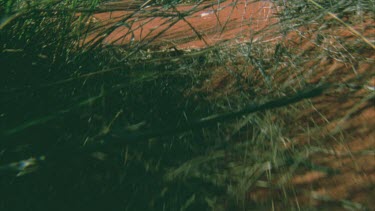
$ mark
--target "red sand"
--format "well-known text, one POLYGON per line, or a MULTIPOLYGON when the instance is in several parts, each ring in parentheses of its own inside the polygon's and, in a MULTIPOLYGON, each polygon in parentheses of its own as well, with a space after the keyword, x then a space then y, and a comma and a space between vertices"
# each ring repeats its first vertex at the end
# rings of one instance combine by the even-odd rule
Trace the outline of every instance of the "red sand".
MULTIPOLYGON (((121 44, 129 43, 130 40, 145 42, 152 39, 159 33, 161 33, 152 44, 162 43, 164 48, 175 46, 179 48, 201 48, 209 45, 213 45, 221 41, 235 38, 239 41, 245 39, 249 39, 256 32, 277 21, 274 15, 276 8, 274 4, 268 1, 250 2, 243 0, 236 1, 229 1, 219 4, 210 2, 201 5, 192 12, 193 6, 181 6, 166 10, 159 7, 150 7, 143 9, 132 18, 127 20, 128 26, 119 26, 106 38, 106 42, 121 44), (165 13, 180 14, 188 12, 190 14, 183 19, 178 17, 169 18, 156 17, 158 18, 143 17, 158 12, 161 10, 165 13)), ((110 23, 118 23, 120 19, 125 17, 134 11, 118 12, 96 14, 94 18, 110 23)), ((124 2, 121 4, 129 5, 124 2)))

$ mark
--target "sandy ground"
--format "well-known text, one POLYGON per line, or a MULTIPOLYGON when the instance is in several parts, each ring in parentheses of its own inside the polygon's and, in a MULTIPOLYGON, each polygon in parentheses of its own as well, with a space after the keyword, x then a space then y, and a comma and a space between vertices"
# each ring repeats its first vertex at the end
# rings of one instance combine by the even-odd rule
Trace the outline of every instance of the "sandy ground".
MULTIPOLYGON (((253 2, 249 2, 242 0, 237 1, 228 1, 218 4, 214 2, 205 3, 197 7, 191 6, 180 6, 177 8, 164 9, 160 7, 150 7, 143 9, 129 19, 130 24, 127 26, 118 26, 108 37, 105 42, 113 42, 117 44, 125 44, 132 40, 136 42, 146 42, 153 39, 153 37, 161 33, 156 40, 153 40, 153 44, 162 43, 164 47, 174 46, 180 49, 200 48, 216 44, 225 40, 234 39, 238 41, 256 37, 255 33, 277 21, 274 14, 278 8, 273 4, 267 1, 253 2), (190 14, 184 18, 172 17, 161 17, 151 18, 147 17, 150 12, 158 12, 161 11, 175 15, 182 14, 190 14)), ((96 14, 94 17, 102 22, 117 23, 122 19, 133 12, 134 10, 126 12, 117 12, 96 14)), ((120 4, 129 5, 125 2, 120 4)))

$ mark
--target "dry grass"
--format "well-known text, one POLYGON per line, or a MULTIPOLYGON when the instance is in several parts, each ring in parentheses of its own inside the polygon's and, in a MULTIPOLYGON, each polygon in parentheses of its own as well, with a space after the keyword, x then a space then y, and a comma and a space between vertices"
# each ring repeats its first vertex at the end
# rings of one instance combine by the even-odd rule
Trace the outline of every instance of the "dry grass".
MULTIPOLYGON (((164 10, 156 4, 142 8, 143 1, 129 4, 77 1, 33 1, 29 4, 19 1, 7 1, 0 6, 7 16, 1 21, 0 44, 1 51, 0 102, 0 178, 1 192, 0 208, 6 210, 80 209, 163 210, 252 210, 275 209, 280 210, 331 209, 372 210, 375 206, 372 200, 374 193, 374 114, 372 110, 374 101, 373 10, 373 1, 291 1, 275 3, 278 9, 271 24, 237 43, 240 38, 226 40, 214 46, 191 50, 180 50, 178 45, 165 49, 161 38, 177 24, 183 22, 196 38, 209 45, 204 31, 190 23, 189 16, 218 4, 218 2, 196 2, 190 11, 182 12, 176 3, 162 2, 164 10), (158 20, 162 25, 159 30, 147 32, 143 39, 135 39, 137 31, 148 21, 158 20), (112 18, 94 19, 102 12, 110 13, 112 18), (112 33, 125 28, 127 31, 114 39, 112 33)), ((225 22, 221 22, 222 31, 231 30, 225 22)), ((232 6, 241 4, 236 0, 232 6)))

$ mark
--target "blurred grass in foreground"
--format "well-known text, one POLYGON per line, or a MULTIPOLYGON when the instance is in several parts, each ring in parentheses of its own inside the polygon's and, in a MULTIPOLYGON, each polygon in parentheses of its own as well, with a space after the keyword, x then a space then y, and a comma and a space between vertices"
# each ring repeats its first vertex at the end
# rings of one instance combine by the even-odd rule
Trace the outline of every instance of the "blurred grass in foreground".
MULTIPOLYGON (((258 106, 274 100, 293 96, 321 84, 331 84, 329 91, 342 87, 334 77, 319 78, 319 83, 311 83, 317 76, 303 68, 307 62, 328 56, 342 61, 354 67, 360 62, 367 62, 366 53, 374 49, 360 39, 354 41, 334 40, 342 46, 324 43, 333 37, 325 29, 341 25, 337 21, 326 17, 327 11, 342 19, 350 16, 354 26, 374 11, 374 1, 316 1, 322 8, 316 7, 309 1, 287 1, 286 5, 275 2, 284 8, 278 13, 279 22, 258 33, 264 37, 277 33, 285 36, 281 41, 263 42, 262 38, 234 45, 228 42, 212 47, 178 54, 167 51, 152 52, 152 42, 121 46, 105 43, 104 38, 90 42, 82 42, 99 29, 115 30, 90 21, 93 14, 102 11, 104 1, 47 1, 1 1, 0 63, 2 69, 0 77, 0 140, 0 196, 0 210, 76 210, 97 209, 126 210, 257 210, 277 208, 289 210, 300 209, 299 204, 294 202, 295 192, 288 182, 295 172, 304 169, 316 170, 329 175, 338 174, 337 170, 314 164, 310 157, 315 146, 294 144, 292 140, 300 134, 307 134, 309 140, 318 140, 318 147, 324 147, 323 141, 330 138, 320 136, 325 125, 312 118, 301 119, 299 115, 313 106, 309 100, 272 109, 277 102, 259 112, 251 113, 249 107, 258 106), (313 42, 320 50, 298 49, 286 36, 293 33, 305 38, 310 33, 319 34, 313 42), (270 201, 260 202, 249 199, 249 192, 260 187, 279 194, 270 201), (235 111, 241 111, 235 115, 223 115, 235 111)), ((374 73, 358 73, 345 82, 362 82, 374 73)), ((340 206, 364 207, 364 205, 342 200, 340 206)), ((134 9, 129 15, 139 13, 142 9, 134 9)), ((174 3, 162 2, 166 9, 174 3)), ((373 99, 371 92, 362 99, 373 99)), ((345 142, 344 137, 337 142, 345 142)), ((125 22, 131 19, 124 17, 125 22)))

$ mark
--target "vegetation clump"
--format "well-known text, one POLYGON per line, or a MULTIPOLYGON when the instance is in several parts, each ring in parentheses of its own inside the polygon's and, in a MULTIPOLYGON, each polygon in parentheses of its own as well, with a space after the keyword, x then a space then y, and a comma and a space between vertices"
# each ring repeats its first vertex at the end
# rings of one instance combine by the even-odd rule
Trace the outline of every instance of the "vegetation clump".
MULTIPOLYGON (((321 194, 313 188, 326 183, 312 183, 311 189, 307 188, 301 175, 313 173, 321 178, 330 178, 338 175, 371 174, 371 169, 365 169, 360 162, 367 162, 373 151, 371 144, 356 151, 349 149, 356 137, 371 137, 371 128, 375 125, 369 120, 360 120, 358 128, 348 127, 348 121, 356 122, 359 116, 374 104, 373 80, 374 74, 373 13, 375 6, 372 0, 339 1, 300 1, 294 0, 272 2, 277 10, 272 17, 278 20, 244 40, 232 39, 199 49, 183 49, 159 39, 175 24, 200 11, 222 2, 185 1, 156 1, 146 8, 141 6, 146 2, 131 2, 59 0, 31 1, 6 0, 0 2, 0 163, 0 210, 96 210, 100 209, 129 210, 238 210, 340 208, 364 210, 375 207, 368 198, 360 198, 344 194, 342 198, 321 194), (134 25, 146 20, 142 18, 160 18, 167 26, 166 30, 147 33, 147 39, 136 40, 134 25), (325 156, 340 160, 351 157, 353 162, 345 163, 357 169, 351 171, 320 159, 325 156), (112 39, 113 33, 124 28, 128 30, 123 37, 112 39), (192 9, 182 13, 177 10, 179 4, 192 5, 192 9), (94 18, 103 13, 114 15, 108 20, 94 18)), ((373 185, 364 180, 356 190, 366 193, 373 193, 373 185)), ((204 33, 190 25, 196 39, 204 40, 204 33)), ((241 3, 235 0, 233 7, 241 3)))

